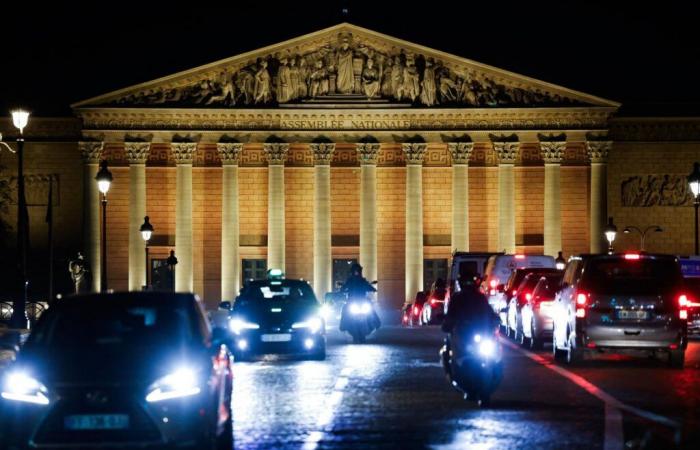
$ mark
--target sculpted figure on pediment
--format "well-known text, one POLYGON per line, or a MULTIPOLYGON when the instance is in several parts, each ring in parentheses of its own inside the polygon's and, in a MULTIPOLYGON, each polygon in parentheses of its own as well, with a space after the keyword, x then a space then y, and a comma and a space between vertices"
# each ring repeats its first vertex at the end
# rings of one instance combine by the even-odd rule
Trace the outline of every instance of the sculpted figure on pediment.
POLYGON ((427 106, 432 106, 437 103, 436 93, 435 72, 432 59, 428 58, 425 63, 425 67, 423 73, 423 78, 421 84, 421 92, 420 97, 421 103, 427 106))
POLYGON ((380 72, 374 65, 374 62, 372 58, 368 59, 365 67, 362 73, 362 84, 364 93, 368 99, 375 97, 379 93, 380 85, 380 81, 379 81, 381 77, 380 72))
POLYGON ((227 71, 225 71, 220 74, 220 78, 217 83, 218 93, 209 98, 206 103, 207 105, 216 104, 222 104, 228 106, 235 104, 235 88, 232 75, 227 71))
POLYGON ((271 80, 270 75, 267 69, 268 64, 266 60, 260 60, 259 67, 255 75, 254 96, 254 100, 256 104, 261 103, 269 103, 272 97, 271 88, 271 80))
POLYGON ((294 98, 294 89, 291 76, 291 70, 288 64, 288 57, 283 57, 279 60, 279 64, 277 79, 277 85, 276 98, 279 103, 285 103, 294 98))
POLYGON ((322 58, 315 61, 315 67, 309 77, 309 94, 312 99, 322 95, 327 95, 329 88, 329 78, 327 69, 324 66, 322 58))
POLYGON ((418 70, 415 65, 415 59, 411 54, 407 59, 403 74, 403 94, 407 98, 414 102, 420 92, 420 87, 418 70))
POLYGON ((350 45, 349 38, 345 37, 342 41, 341 45, 336 54, 336 90, 342 94, 353 94, 355 81, 353 63, 354 52, 350 45))
POLYGON ((391 75, 391 95, 395 97, 399 102, 403 97, 403 83, 404 67, 400 55, 395 55, 391 75))
POLYGON ((305 58, 299 55, 298 60, 298 65, 299 81, 297 87, 296 98, 306 98, 308 95, 308 86, 309 72, 307 62, 305 58))

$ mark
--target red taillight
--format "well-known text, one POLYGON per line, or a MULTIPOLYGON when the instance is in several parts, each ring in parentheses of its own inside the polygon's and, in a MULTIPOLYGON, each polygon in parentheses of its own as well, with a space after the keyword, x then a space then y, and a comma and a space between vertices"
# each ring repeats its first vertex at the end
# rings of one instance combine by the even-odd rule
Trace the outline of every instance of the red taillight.
POLYGON ((670 346, 669 344, 669 349, 674 350, 678 349, 678 345, 676 344, 671 344, 670 346))
POLYGON ((624 258, 627 260, 638 260, 640 259, 640 255, 635 253, 628 253, 624 255, 624 258))
POLYGON ((588 296, 584 293, 577 293, 576 300, 577 305, 584 306, 586 305, 588 298, 588 296))
POLYGON ((515 296, 517 293, 517 289, 514 289, 512 292, 512 296, 515 296))
POLYGON ((433 299, 430 300, 430 302, 431 306, 435 306, 437 304, 437 300, 433 298, 433 299))
POLYGON ((687 320, 688 318, 688 312, 687 308, 689 307, 690 303, 686 295, 685 294, 681 294, 678 298, 678 302, 680 310, 679 311, 679 319, 683 320, 687 320))
POLYGON ((532 298, 532 294, 530 293, 526 293, 525 295, 525 299, 528 301, 530 301, 532 298))
POLYGON ((418 314, 419 316, 420 311, 418 307, 419 306, 414 306, 413 310, 413 314, 417 316, 418 314))
POLYGON ((587 349, 588 348, 596 348, 596 346, 595 342, 592 341, 586 344, 587 349))
POLYGON ((585 318, 586 316, 586 310, 583 308, 577 308, 576 311, 576 317, 579 318, 585 318))
POLYGON ((489 283, 490 287, 494 289, 498 286, 498 280, 496 279, 492 279, 489 283))

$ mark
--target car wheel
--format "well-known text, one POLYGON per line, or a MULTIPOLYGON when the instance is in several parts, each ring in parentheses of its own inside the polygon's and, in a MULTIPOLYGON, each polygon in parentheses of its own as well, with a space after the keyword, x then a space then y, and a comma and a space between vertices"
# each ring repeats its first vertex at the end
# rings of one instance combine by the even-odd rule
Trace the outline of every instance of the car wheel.
POLYGON ((322 361, 326 359, 326 347, 324 344, 318 351, 313 354, 312 353, 311 359, 314 360, 318 361, 322 361))
POLYGON ((521 328, 521 330, 515 332, 516 338, 516 340, 521 346, 525 347, 528 342, 528 341, 524 334, 524 332, 521 328))
POLYGON ((233 435, 232 414, 230 404, 228 408, 229 417, 224 425, 224 429, 221 434, 216 440, 216 450, 233 450, 233 435))
POLYGON ((541 337, 537 337, 536 326, 533 319, 530 326, 530 348, 534 350, 539 350, 543 348, 543 344, 544 344, 541 337))
POLYGON ((562 362, 565 358, 565 356, 566 352, 560 349, 558 343, 556 339, 557 331, 555 330, 557 329, 553 330, 552 345, 552 349, 553 356, 556 361, 562 362))
POLYGON ((570 365, 574 365, 578 364, 583 361, 584 357, 584 350, 576 346, 576 344, 571 337, 570 333, 566 333, 569 335, 568 342, 566 357, 566 362, 570 365))
POLYGON ((670 350, 668 358, 668 363, 671 368, 678 369, 683 369, 685 360, 685 351, 681 349, 676 350, 670 350))

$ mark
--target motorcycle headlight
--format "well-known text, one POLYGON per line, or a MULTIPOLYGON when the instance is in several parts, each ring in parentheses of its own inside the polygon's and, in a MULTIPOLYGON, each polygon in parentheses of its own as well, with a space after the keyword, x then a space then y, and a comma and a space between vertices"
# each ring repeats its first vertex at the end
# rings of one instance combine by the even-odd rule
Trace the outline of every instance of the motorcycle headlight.
POLYGON ((260 329, 259 325, 255 323, 249 322, 241 318, 232 318, 229 322, 229 327, 233 333, 239 335, 243 330, 256 329, 260 329))
POLYGON ((371 304, 367 302, 362 302, 364 303, 351 303, 349 307, 350 313, 355 315, 366 314, 370 313, 372 308, 371 304))
POLYGON ((9 372, 4 379, 1 394, 2 398, 9 400, 36 404, 41 405, 49 405, 48 390, 44 385, 34 378, 23 372, 9 372))
POLYGON ((320 331, 323 326, 323 320, 319 317, 313 317, 305 321, 293 323, 292 328, 295 329, 303 329, 301 328, 309 329, 312 333, 316 333, 320 331))
POLYGON ((482 339, 478 344, 478 350, 480 355, 488 358, 494 356, 496 349, 496 345, 494 341, 489 339, 482 339))
POLYGON ((199 394, 201 390, 199 381, 197 375, 193 370, 186 368, 181 368, 159 379, 149 387, 146 401, 151 403, 166 400, 191 396, 199 394))

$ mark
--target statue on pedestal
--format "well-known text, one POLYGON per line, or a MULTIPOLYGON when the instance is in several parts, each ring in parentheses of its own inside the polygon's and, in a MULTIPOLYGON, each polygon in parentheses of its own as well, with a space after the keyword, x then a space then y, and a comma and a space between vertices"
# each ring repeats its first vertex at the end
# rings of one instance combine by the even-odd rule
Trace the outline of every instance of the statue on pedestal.
POLYGON ((78 294, 91 292, 91 275, 87 266, 87 264, 82 254, 79 252, 76 259, 69 261, 69 270, 71 278, 74 284, 75 293, 78 294))

